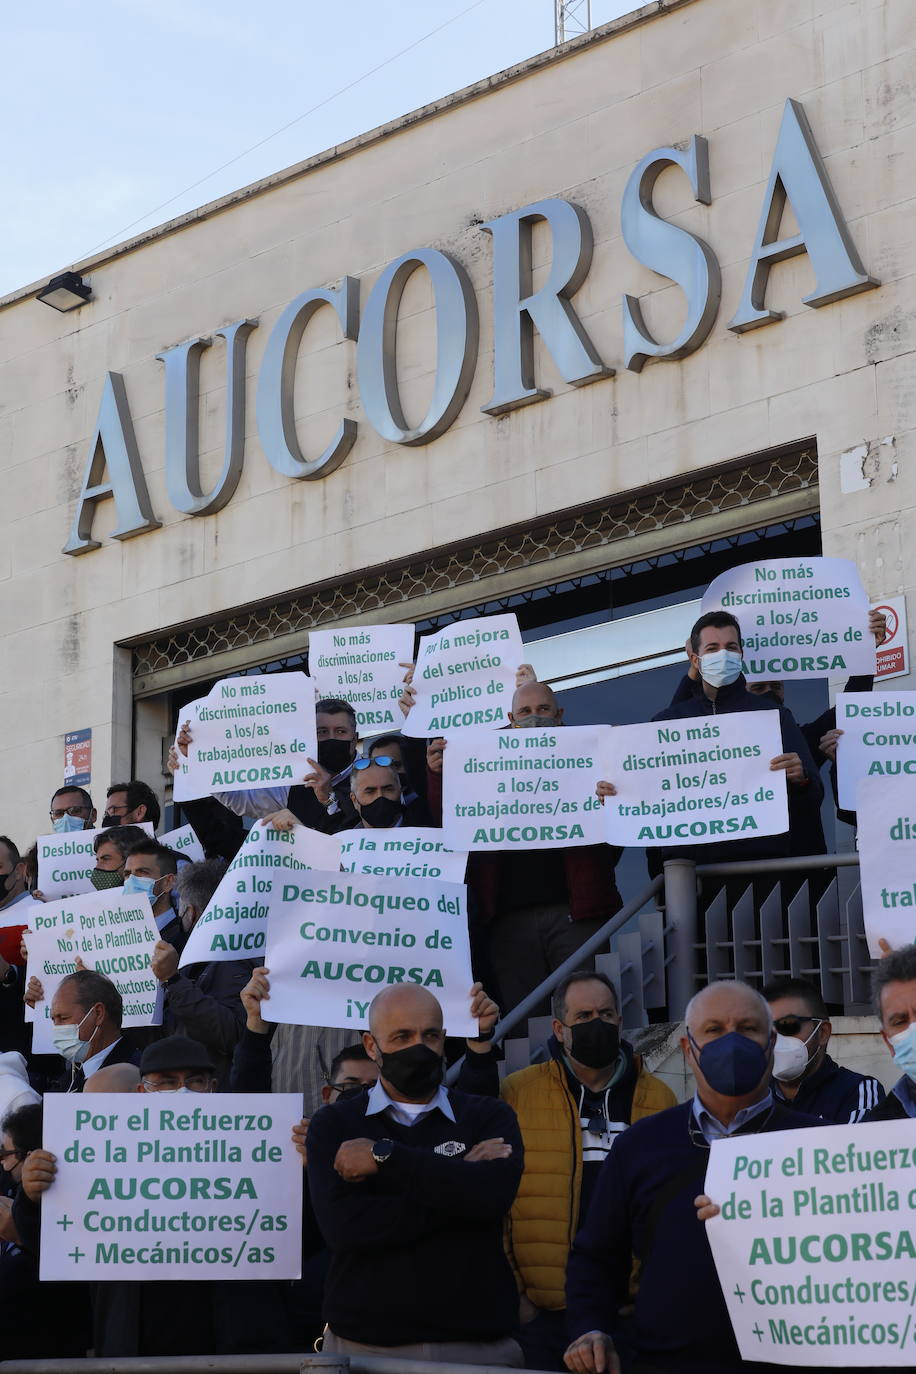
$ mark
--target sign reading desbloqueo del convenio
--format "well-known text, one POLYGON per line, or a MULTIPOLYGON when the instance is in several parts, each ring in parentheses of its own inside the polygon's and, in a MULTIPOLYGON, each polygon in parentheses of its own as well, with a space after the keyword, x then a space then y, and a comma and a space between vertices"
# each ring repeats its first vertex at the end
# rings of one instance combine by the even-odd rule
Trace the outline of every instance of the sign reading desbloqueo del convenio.
POLYGON ((316 872, 286 883, 271 899, 265 964, 270 968, 270 998, 261 1007, 265 1020, 366 1030, 368 1008, 373 997, 385 987, 410 983, 430 989, 441 1004, 448 1032, 464 1036, 476 1034, 476 1023, 469 1016, 468 992, 472 984, 465 885, 425 879, 316 872))
MULTIPOLYGON (((98 829, 40 836, 36 841, 38 853, 38 888, 45 900, 55 900, 65 897, 94 893, 91 875, 96 866, 95 843, 97 837, 106 835, 106 829, 98 829)), ((154 829, 150 821, 139 822, 139 827, 153 839, 154 829)))
POLYGON ((449 739, 443 762, 443 830, 450 848, 475 851, 569 847, 604 842, 602 811, 596 793, 605 738, 611 733, 608 726, 465 731, 449 739))
POLYGON ((192 1094, 49 1094, 44 1103, 43 1143, 57 1158, 57 1177, 41 1198, 41 1280, 190 1280, 292 1279, 300 1276, 303 1165, 290 1139, 291 1128, 302 1116, 299 1094, 192 1094))
POLYGON ((403 726, 403 733, 414 737, 451 736, 460 731, 483 727, 496 728, 508 724, 517 671, 523 660, 523 648, 516 616, 512 613, 455 622, 420 642, 413 682, 416 691, 415 702, 403 726))
POLYGON ((314 684, 299 671, 224 679, 216 683, 207 697, 189 703, 181 712, 181 720, 190 722, 192 740, 186 757, 179 752, 179 767, 174 776, 174 800, 178 802, 205 797, 222 792, 296 785, 310 769, 307 759, 317 759, 314 684))
POLYGON ((712 1143, 704 1190, 721 1208, 721 1214, 706 1223, 708 1239, 742 1360, 800 1367, 912 1367, 916 1362, 916 1193, 914 1186, 914 1128, 911 1119, 736 1136, 712 1143))
POLYGON ((741 625, 747 680, 789 680, 871 674, 875 672, 875 644, 868 628, 869 601, 855 565, 851 560, 820 557, 767 560, 739 565, 714 579, 702 597, 702 613, 722 609, 732 613, 741 625))
POLYGON ((789 829, 786 774, 769 770, 770 761, 783 752, 778 710, 724 714, 719 716, 623 726, 610 730, 606 746, 604 779, 616 786, 617 795, 605 798, 606 838, 611 844, 649 847, 715 843, 756 835, 780 834, 789 829))
POLYGON ((404 666, 413 660, 414 625, 356 625, 332 630, 311 630, 309 634, 309 671, 319 697, 345 699, 356 711, 358 730, 361 737, 400 729, 404 719, 397 701, 403 689, 404 666))
POLYGON ((872 958, 881 958, 880 940, 886 940, 893 949, 916 943, 916 777, 872 778, 861 779, 857 788, 857 831, 864 926, 872 958))
POLYGON ((838 693, 836 700, 836 724, 843 733, 838 742, 836 759, 839 804, 842 809, 856 810, 856 787, 861 779, 873 777, 891 778, 904 777, 916 778, 916 691, 882 691, 878 693, 838 693))

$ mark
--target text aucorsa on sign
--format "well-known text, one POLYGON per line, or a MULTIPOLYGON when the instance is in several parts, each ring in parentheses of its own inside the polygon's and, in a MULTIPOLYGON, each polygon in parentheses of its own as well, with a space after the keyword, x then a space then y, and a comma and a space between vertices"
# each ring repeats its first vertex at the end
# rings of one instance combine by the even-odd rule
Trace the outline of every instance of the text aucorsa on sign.
MULTIPOLYGON (((357 438, 357 421, 343 417, 324 452, 309 457, 300 450, 293 413, 293 382, 301 339, 314 312, 325 307, 337 313, 342 339, 355 340, 360 399, 368 422, 386 441, 410 446, 433 441, 451 425, 467 399, 478 356, 478 311, 474 290, 462 265, 439 250, 415 247, 384 269, 360 312, 358 280, 345 275, 338 285, 307 290, 287 305, 268 338, 258 379, 256 405, 259 440, 269 464, 289 479, 319 479, 338 468, 357 438), (409 428, 399 399, 394 350, 399 303, 409 276, 422 267, 429 275, 436 307, 436 371, 427 413, 417 427, 409 428)), ((579 387, 614 374, 591 341, 570 300, 589 273, 594 242, 586 212, 566 200, 550 197, 482 224, 493 246, 493 394, 482 410, 495 416, 550 395, 535 383, 532 340, 536 328, 566 383, 579 387), (551 234, 552 258, 547 280, 536 290, 531 289, 530 238, 534 222, 545 221, 551 234)), ((785 106, 741 298, 727 328, 740 333, 783 318, 764 303, 770 264, 806 252, 817 284, 803 302, 815 309, 879 284, 866 272, 845 223, 803 108, 792 99, 785 106), (793 208, 800 232, 777 240, 785 202, 793 208)), ((671 164, 683 169, 697 202, 711 203, 707 141, 695 134, 684 149, 659 147, 642 158, 628 180, 621 206, 622 237, 636 260, 679 285, 687 300, 686 320, 676 339, 662 343, 649 335, 637 297, 623 295, 624 367, 639 372, 648 360, 680 360, 703 345, 717 317, 721 293, 720 265, 708 243, 657 215, 652 201, 655 179, 671 164)), ((243 319, 215 332, 224 342, 227 372, 224 463, 213 489, 202 491, 197 440, 197 384, 200 354, 213 340, 198 337, 164 351, 165 467, 169 500, 178 512, 200 516, 219 511, 233 496, 241 475, 244 454, 245 348, 257 320, 243 319)), ((64 552, 79 555, 100 546, 91 536, 97 502, 113 498, 118 513, 113 538, 126 539, 160 526, 151 507, 122 377, 111 371, 106 377, 73 525, 64 552)))

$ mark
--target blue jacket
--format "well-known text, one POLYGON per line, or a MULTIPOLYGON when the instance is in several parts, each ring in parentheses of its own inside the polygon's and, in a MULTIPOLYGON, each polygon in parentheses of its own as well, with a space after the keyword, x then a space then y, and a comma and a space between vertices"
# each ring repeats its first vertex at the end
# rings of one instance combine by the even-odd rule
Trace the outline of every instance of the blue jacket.
POLYGON ((866 1115, 882 1104, 885 1098, 884 1088, 877 1079, 857 1073, 836 1063, 828 1054, 812 1076, 804 1078, 794 1099, 788 1100, 782 1095, 779 1082, 774 1079, 772 1086, 777 1100, 788 1109, 817 1117, 827 1124, 855 1124, 865 1119, 866 1115))

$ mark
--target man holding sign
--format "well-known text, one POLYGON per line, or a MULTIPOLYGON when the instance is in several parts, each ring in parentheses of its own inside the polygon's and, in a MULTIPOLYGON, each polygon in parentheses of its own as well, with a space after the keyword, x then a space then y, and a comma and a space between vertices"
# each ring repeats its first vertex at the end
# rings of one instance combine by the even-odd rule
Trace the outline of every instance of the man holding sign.
POLYGON ((520 1366, 523 1354, 510 1335, 517 1323, 518 1296, 502 1243, 503 1222, 518 1188, 523 1163, 521 1138, 515 1116, 504 1102, 443 1088, 445 1034, 441 1007, 431 992, 417 986, 387 987, 372 1001, 364 1047, 379 1067, 380 1079, 371 1092, 323 1109, 312 1120, 307 1139, 308 1179, 314 1210, 332 1255, 323 1304, 328 1325, 323 1344, 324 1354, 374 1354, 460 1363, 520 1366))

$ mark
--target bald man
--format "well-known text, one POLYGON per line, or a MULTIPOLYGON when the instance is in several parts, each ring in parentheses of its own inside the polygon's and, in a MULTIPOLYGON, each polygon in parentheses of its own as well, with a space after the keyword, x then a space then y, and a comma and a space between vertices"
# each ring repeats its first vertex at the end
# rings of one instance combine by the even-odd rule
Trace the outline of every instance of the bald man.
POLYGON ((742 1365, 695 1199, 701 1191, 712 1141, 729 1136, 824 1125, 821 1120, 791 1111, 773 1099, 770 1081, 775 1034, 768 1005, 756 990, 735 980, 712 983, 690 1000, 680 1047, 697 1083, 694 1099, 639 1122, 620 1135, 601 1170, 585 1222, 575 1239, 567 1270, 567 1307, 572 1341, 564 1356, 567 1368, 577 1374, 616 1374, 620 1366, 613 1339, 621 1308, 627 1304, 632 1254, 641 1262, 639 1291, 626 1335, 633 1368, 730 1374, 748 1369, 742 1365))
POLYGON ((520 1366, 522 1352, 510 1335, 517 1321, 518 1293, 502 1245, 503 1222, 518 1189, 523 1163, 522 1141, 513 1110, 498 1099, 475 1096, 443 1085, 445 1033, 441 1006, 431 993, 413 984, 388 987, 372 1001, 364 1044, 381 1077, 369 1093, 324 1107, 313 1117, 307 1138, 308 1180, 314 1210, 332 1257, 324 1297, 324 1353, 387 1355, 441 1362, 520 1366))
POLYGON ((140 1074, 138 1066, 131 1063, 118 1063, 112 1065, 104 1066, 88 1079, 83 1089, 84 1093, 130 1093, 140 1091, 140 1074))

